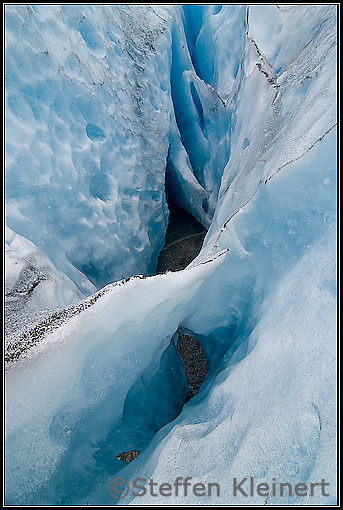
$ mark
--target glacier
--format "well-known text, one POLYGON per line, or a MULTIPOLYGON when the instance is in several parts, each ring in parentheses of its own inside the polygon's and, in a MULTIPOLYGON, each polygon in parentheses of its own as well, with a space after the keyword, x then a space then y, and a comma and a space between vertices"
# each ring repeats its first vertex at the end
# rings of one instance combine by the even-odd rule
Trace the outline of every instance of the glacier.
POLYGON ((336 428, 336 291, 337 155, 336 44, 337 6, 333 5, 9 5, 5 7, 5 75, 6 323, 7 331, 5 477, 7 504, 22 505, 208 504, 291 505, 336 504, 337 433, 336 428), (169 217, 168 199, 192 215, 208 230, 199 254, 184 270, 155 275, 158 256, 163 246, 169 217), (118 499, 107 489, 113 479, 125 480, 131 489, 135 479, 173 484, 178 477, 220 485, 220 494, 136 495, 132 490, 118 499), (187 383, 176 343, 178 332, 196 336, 209 363, 209 372, 197 395, 186 403, 187 383), (253 476, 256 483, 329 483, 329 497, 316 490, 313 495, 233 495, 232 482, 253 476), (141 454, 125 467, 115 454, 137 448, 141 454))

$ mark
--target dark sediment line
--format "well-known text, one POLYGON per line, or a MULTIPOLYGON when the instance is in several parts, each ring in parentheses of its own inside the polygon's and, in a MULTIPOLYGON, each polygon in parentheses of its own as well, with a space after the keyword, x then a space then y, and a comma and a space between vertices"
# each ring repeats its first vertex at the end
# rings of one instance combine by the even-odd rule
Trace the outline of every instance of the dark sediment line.
POLYGON ((5 350, 5 363, 14 362, 32 347, 40 342, 45 336, 47 334, 53 331, 65 323, 70 319, 95 304, 98 299, 105 294, 111 291, 114 287, 123 285, 130 280, 136 278, 144 279, 146 277, 139 275, 133 276, 106 286, 94 294, 80 302, 48 314, 48 316, 38 322, 32 327, 29 328, 18 336, 17 340, 7 343, 5 350))

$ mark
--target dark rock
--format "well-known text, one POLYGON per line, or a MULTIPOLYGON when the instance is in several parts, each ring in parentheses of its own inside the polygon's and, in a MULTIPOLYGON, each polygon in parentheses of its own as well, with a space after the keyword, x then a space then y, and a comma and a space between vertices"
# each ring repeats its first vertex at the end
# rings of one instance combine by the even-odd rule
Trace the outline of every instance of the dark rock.
POLYGON ((131 451, 123 452, 122 452, 116 455, 116 459, 121 460, 126 462, 130 462, 136 458, 140 453, 138 450, 129 450, 131 451))
POLYGON ((178 271, 183 269, 188 266, 199 253, 201 249, 203 241, 207 231, 194 217, 182 209, 173 207, 170 212, 169 221, 165 238, 165 245, 160 253, 156 273, 159 274, 168 271, 178 271))
POLYGON ((188 400, 194 397, 198 392, 206 376, 209 369, 209 365, 203 353, 202 347, 199 342, 194 336, 183 334, 179 334, 177 344, 178 351, 184 362, 186 379, 190 390, 187 399, 188 400))

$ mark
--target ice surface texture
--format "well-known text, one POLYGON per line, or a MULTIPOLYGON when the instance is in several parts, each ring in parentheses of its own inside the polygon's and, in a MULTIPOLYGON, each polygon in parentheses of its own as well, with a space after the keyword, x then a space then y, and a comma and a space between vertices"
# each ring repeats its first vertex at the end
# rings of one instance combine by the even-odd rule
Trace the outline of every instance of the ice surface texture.
POLYGON ((15 340, 23 331, 31 326, 50 311, 70 304, 81 299, 83 296, 74 283, 63 273, 57 270, 51 261, 31 242, 27 239, 14 233, 10 228, 6 227, 5 245, 6 267, 5 290, 5 304, 6 308, 5 319, 5 327, 6 341, 15 340))
POLYGON ((86 294, 110 282, 137 273, 152 273, 156 264, 168 218, 164 192, 164 171, 167 152, 170 113, 168 37, 154 50, 155 41, 165 29, 165 23, 151 9, 132 6, 113 7, 67 6, 26 6, 6 8, 6 78, 7 100, 6 106, 7 154, 6 171, 7 223, 13 230, 31 240, 86 294))
POLYGON ((335 365, 336 115, 336 6, 199 6, 138 6, 7 6, 7 218, 12 231, 30 240, 45 257, 86 295, 106 283, 136 273, 151 274, 164 239, 168 213, 164 193, 165 172, 175 199, 209 229, 199 256, 183 271, 144 278, 134 278, 113 285, 91 306, 52 333, 7 370, 7 399, 6 480, 8 501, 24 504, 116 504, 106 488, 114 476, 131 481, 137 477, 173 483, 178 476, 192 476, 194 481, 220 483, 221 497, 135 497, 128 493, 122 504, 333 504, 336 497, 335 365), (200 391, 173 421, 185 386, 173 345, 176 332, 196 334, 211 365, 200 391), (260 497, 232 496, 232 479, 253 476, 258 482, 328 482, 330 497, 260 497), (137 448, 142 453, 124 468, 114 457, 117 453, 137 448))

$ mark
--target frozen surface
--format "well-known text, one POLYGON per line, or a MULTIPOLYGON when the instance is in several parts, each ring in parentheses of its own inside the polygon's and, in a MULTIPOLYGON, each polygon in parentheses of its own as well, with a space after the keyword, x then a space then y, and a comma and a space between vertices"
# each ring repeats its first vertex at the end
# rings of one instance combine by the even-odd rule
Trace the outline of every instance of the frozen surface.
MULTIPOLYGON (((204 336, 205 345, 215 336, 218 350, 224 350, 209 382, 191 404, 185 407, 179 418, 157 435, 144 457, 121 473, 122 478, 132 480, 139 477, 173 484, 177 477, 193 476, 194 482, 220 483, 221 496, 214 501, 242 504, 280 504, 305 504, 334 503, 336 490, 336 361, 335 357, 336 313, 336 268, 335 191, 335 150, 336 133, 332 134, 321 146, 277 176, 232 220, 225 236, 225 245, 231 248, 223 263, 202 288, 196 310, 183 326, 204 336), (322 498, 320 492, 309 498, 256 497, 247 499, 242 495, 233 498, 233 478, 251 477, 255 477, 255 483, 285 481, 292 483, 321 481, 323 477, 330 485, 330 498, 322 498)), ((132 504, 164 503, 164 497, 145 496, 133 499, 132 504)), ((197 496, 178 496, 167 500, 174 503, 200 504, 197 496)), ((202 504, 213 504, 213 497, 201 497, 202 504)))
POLYGON ((156 41, 165 30, 165 21, 149 7, 125 6, 123 7, 66 6, 6 6, 6 169, 7 223, 15 232, 28 238, 52 260, 56 267, 73 280, 82 292, 88 294, 108 283, 136 273, 152 273, 162 246, 168 215, 164 194, 164 170, 168 145, 170 108, 169 80, 170 40, 167 33, 156 49, 156 41))
MULTIPOLYGON (((7 390, 7 422, 9 426, 7 441, 7 454, 10 459, 7 476, 9 497, 15 497, 18 501, 47 502, 53 498, 54 502, 66 504, 87 494, 86 486, 81 482, 81 494, 75 493, 74 486, 86 477, 89 484, 106 475, 106 471, 112 468, 111 464, 96 463, 93 456, 104 444, 113 426, 121 416, 127 392, 149 365, 154 372, 161 356, 187 312, 187 305, 195 300, 197 291, 207 276, 213 271, 224 255, 211 263, 201 265, 191 270, 152 277, 144 280, 133 278, 121 286, 116 286, 91 308, 55 332, 48 341, 41 344, 36 352, 9 368, 7 390), (23 490, 18 492, 16 468, 21 463, 23 490), (35 399, 35 407, 41 409, 40 414, 35 413, 31 398, 35 399), (32 396, 22 401, 25 390, 32 396), (166 286, 172 291, 169 295, 164 292, 166 286), (49 480, 56 469, 58 476, 49 480), (17 368, 21 373, 21 378, 17 378, 17 368), (74 359, 78 358, 77 369, 74 359), (26 424, 33 419, 35 423, 26 424), (78 434, 83 430, 82 437, 78 434)), ((116 445, 112 443, 113 455, 111 460, 113 464, 116 445)), ((133 401, 135 410, 140 402, 133 401)))
POLYGON ((20 332, 31 326, 40 318, 45 316, 48 312, 57 308, 64 307, 80 300, 83 296, 74 283, 63 273, 57 270, 51 261, 29 240, 15 233, 6 226, 5 247, 6 266, 5 281, 5 304, 6 308, 5 319, 5 325, 6 341, 16 338, 20 332))
POLYGON ((221 497, 127 495, 120 504, 334 504, 336 500, 336 151, 336 6, 274 6, 188 5, 163 7, 137 6, 6 6, 7 154, 8 289, 32 281, 21 272, 32 259, 39 275, 48 267, 49 279, 40 278, 31 293, 35 310, 41 310, 45 294, 50 307, 66 305, 111 282, 92 306, 73 316, 13 364, 8 364, 6 391, 6 490, 8 501, 21 504, 117 504, 107 490, 110 480, 117 477, 132 483, 136 477, 174 484, 175 478, 191 476, 195 482, 220 483, 221 497), (164 238, 168 215, 165 194, 165 180, 170 195, 209 229, 199 256, 184 271, 112 282, 134 274, 152 275, 164 238), (198 395, 184 406, 185 381, 174 344, 177 331, 196 335, 211 365, 198 395), (233 497, 232 478, 254 477, 259 482, 329 483, 329 496, 277 496, 233 497), (141 454, 126 467, 114 458, 117 453, 139 448, 141 454))

